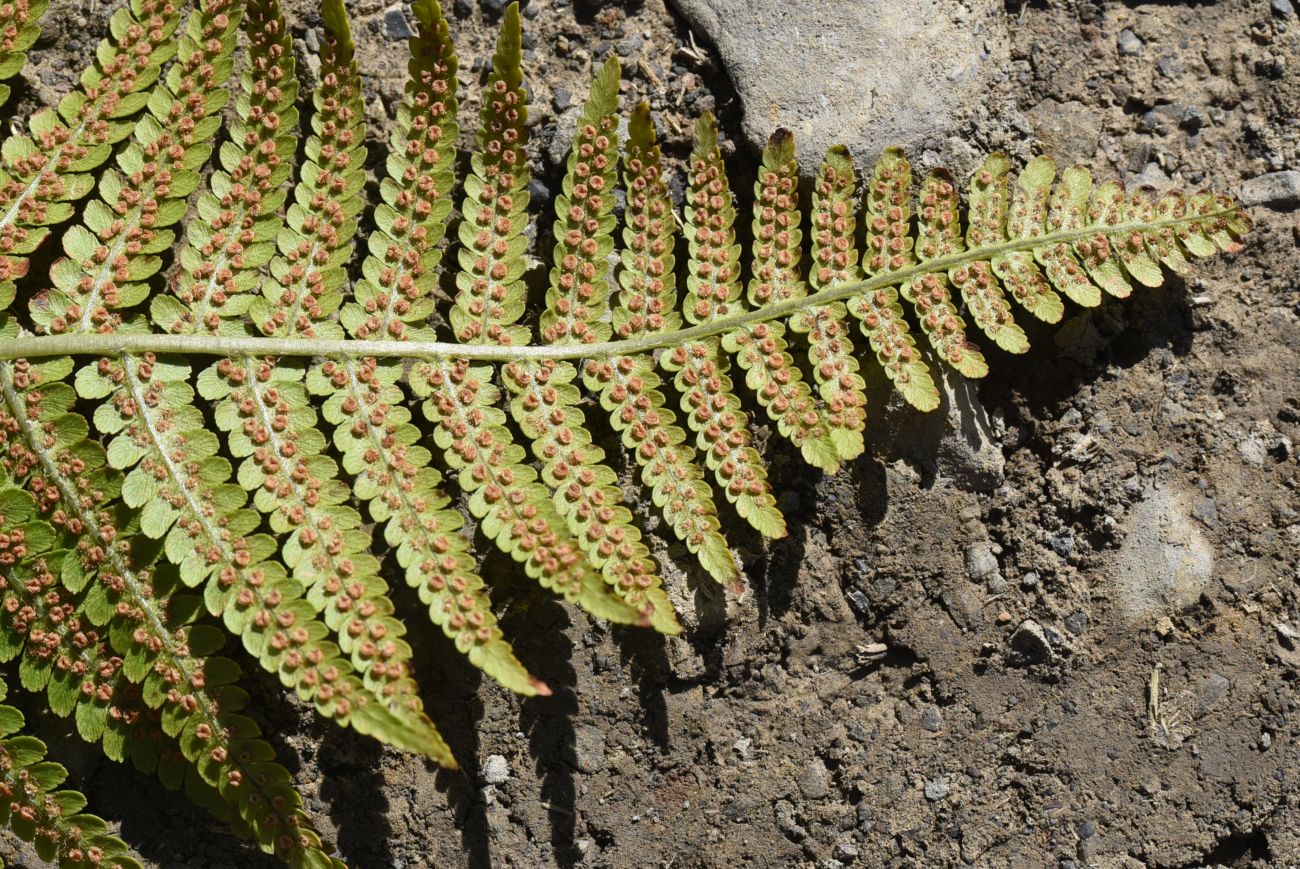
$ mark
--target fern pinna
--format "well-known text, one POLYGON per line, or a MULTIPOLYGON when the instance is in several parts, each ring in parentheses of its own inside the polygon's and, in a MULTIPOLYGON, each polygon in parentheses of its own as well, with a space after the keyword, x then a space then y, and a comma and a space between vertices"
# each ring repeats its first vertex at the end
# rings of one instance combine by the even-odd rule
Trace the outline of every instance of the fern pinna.
MULTIPOLYGON (((846 150, 832 149, 814 175, 805 210, 791 134, 774 134, 756 175, 746 251, 713 117, 700 118, 678 211, 647 106, 634 107, 621 141, 618 61, 604 62, 580 115, 555 214, 549 270, 530 266, 527 116, 517 7, 508 8, 482 98, 469 173, 457 179, 458 60, 438 2, 417 0, 407 87, 372 208, 365 200, 364 102, 343 2, 324 3, 320 69, 303 122, 293 45, 276 0, 134 1, 112 15, 109 34, 76 89, 3 142, 0 192, 0 660, 15 661, 17 682, 111 756, 154 772, 292 866, 339 866, 251 718, 236 662, 219 654, 227 636, 325 718, 451 767, 457 761, 420 702, 414 654, 384 578, 388 559, 458 650, 501 685, 526 696, 551 692, 520 663, 498 624, 473 545, 481 533, 544 588, 609 621, 681 632, 657 562, 602 447, 605 415, 670 532, 716 582, 740 590, 744 575, 722 531, 727 509, 769 538, 787 533, 749 419, 763 414, 811 465, 831 474, 863 452, 867 411, 862 359, 872 357, 907 402, 924 412, 937 408, 936 365, 981 378, 995 356, 1029 349, 1016 309, 1051 324, 1062 319, 1066 301, 1089 308, 1188 268, 1188 257, 1235 250, 1250 221, 1226 196, 1130 190, 1037 157, 1013 177, 1011 161, 994 154, 973 174, 963 208, 953 177, 938 169, 917 180, 903 153, 889 149, 861 180, 846 150), (60 245, 47 279, 29 267, 33 254, 60 245)), ((63 781, 11 707, 0 707, 0 814, 45 857, 73 867, 137 865, 63 781)), ((46 4, 25 0, 1 5, 0 75, 17 74, 46 4)))

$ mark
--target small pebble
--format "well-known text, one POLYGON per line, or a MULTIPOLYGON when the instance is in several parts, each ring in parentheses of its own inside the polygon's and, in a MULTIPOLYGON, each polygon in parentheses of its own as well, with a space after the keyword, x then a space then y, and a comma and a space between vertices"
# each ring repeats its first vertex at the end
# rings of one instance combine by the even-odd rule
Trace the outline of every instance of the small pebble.
POLYGON ((383 35, 390 41, 400 41, 410 39, 415 34, 400 4, 396 4, 385 10, 383 20, 383 35))
POLYGON ((504 784, 509 778, 509 764, 504 756, 494 754, 487 757, 482 769, 482 778, 487 784, 496 785, 504 784))
POLYGON ((1121 31, 1118 40, 1118 51, 1121 56, 1138 56, 1142 51, 1144 43, 1132 30, 1127 28, 1121 31))
POLYGON ((949 785, 945 780, 939 779, 927 781, 924 786, 924 793, 927 799, 933 802, 939 801, 945 798, 949 793, 949 785))
POLYGON ((936 732, 940 730, 943 722, 942 712, 937 706, 931 705, 922 713, 921 720, 921 727, 928 732, 936 732))

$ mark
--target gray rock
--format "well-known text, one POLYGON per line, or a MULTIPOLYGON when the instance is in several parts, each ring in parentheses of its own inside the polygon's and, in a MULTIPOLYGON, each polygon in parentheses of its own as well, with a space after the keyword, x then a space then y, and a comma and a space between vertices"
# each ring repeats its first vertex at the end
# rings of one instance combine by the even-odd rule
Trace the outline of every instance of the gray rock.
POLYGON ((414 36, 415 32, 410 25, 401 4, 396 4, 384 10, 383 25, 383 33, 385 38, 390 41, 400 41, 409 39, 414 36))
POLYGON ((807 837, 807 830, 798 823, 793 804, 783 799, 777 801, 774 807, 774 815, 778 829, 790 839, 797 842, 807 837))
POLYGON ((965 563, 968 577, 975 582, 986 581, 999 573, 999 565, 996 557, 987 542, 980 542, 969 545, 965 553, 965 563))
POLYGON ((1244 205, 1265 205, 1281 210, 1290 210, 1300 206, 1300 170, 1288 170, 1269 173, 1248 180, 1242 183, 1240 189, 1240 199, 1244 205))
POLYGON ((797 778, 796 783, 800 791, 805 798, 813 800, 825 799, 829 794, 829 773, 823 761, 819 758, 815 758, 812 762, 806 765, 797 778))
POLYGON ((1213 671, 1201 680, 1196 689, 1196 694, 1198 702, 1198 712, 1203 715, 1214 709, 1226 696, 1231 686, 1230 680, 1221 674, 1213 671))
POLYGON ((509 764, 504 756, 494 754, 487 757, 482 768, 482 778, 485 783, 493 785, 501 785, 509 780, 509 764))
POLYGON ((1109 573, 1115 580, 1117 601, 1132 623, 1153 621, 1162 616, 1189 608, 1197 602, 1212 578, 1214 567, 1214 550, 1191 516, 1191 509, 1186 499, 1166 489, 1152 493, 1132 510, 1122 526, 1126 536, 1116 556, 1114 570, 1109 573))
POLYGON ((1141 54, 1144 44, 1142 40, 1131 30, 1126 28, 1122 30, 1119 36, 1117 45, 1120 56, 1137 56, 1141 54))
POLYGON ((1007 659, 1008 664, 1012 666, 1025 666, 1049 663, 1055 660, 1057 656, 1052 644, 1052 639, 1045 628, 1033 619, 1027 619, 1019 625, 1010 638, 1007 659))
POLYGON ((758 150, 778 126, 794 131, 801 166, 806 173, 816 168, 829 145, 843 143, 861 158, 873 157, 892 144, 916 150, 942 140, 989 102, 991 77, 1008 67, 1004 4, 988 0, 974 0, 961 4, 929 0, 901 4, 886 0, 671 0, 691 26, 716 47, 743 106, 742 130, 751 145, 758 150))
POLYGON ((949 478, 961 488, 973 492, 990 493, 1004 482, 1005 458, 994 436, 992 420, 979 400, 974 382, 958 376, 942 366, 937 379, 946 407, 946 419, 938 414, 930 414, 943 428, 939 438, 936 460, 938 474, 949 478))
POLYGON ((566 746, 569 761, 578 771, 589 774, 603 770, 606 764, 605 753, 606 738, 604 733, 600 728, 590 725, 575 727, 573 746, 566 746))
POLYGON ((836 843, 832 852, 834 857, 839 860, 850 863, 854 861, 858 858, 860 853, 858 847, 850 841, 841 841, 836 843))
POLYGON ((943 779, 935 779, 926 782, 924 786, 924 793, 926 798, 934 803, 947 797, 950 791, 947 781, 943 779))
POLYGON ((1293 19, 1297 17, 1297 11, 1290 0, 1272 0, 1271 7, 1273 14, 1284 19, 1293 19))
POLYGON ((928 732, 938 732, 942 726, 943 721, 942 712, 937 706, 931 705, 922 713, 921 720, 921 727, 928 732))

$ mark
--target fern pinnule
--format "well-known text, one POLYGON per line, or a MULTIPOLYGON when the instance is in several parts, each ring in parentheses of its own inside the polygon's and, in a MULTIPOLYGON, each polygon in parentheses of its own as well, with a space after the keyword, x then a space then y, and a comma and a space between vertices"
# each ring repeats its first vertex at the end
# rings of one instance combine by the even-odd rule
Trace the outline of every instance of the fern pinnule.
POLYGON ((529 328, 517 324, 525 309, 526 226, 530 175, 525 148, 528 134, 526 97, 523 89, 521 36, 517 4, 508 5, 498 38, 491 72, 483 92, 476 149, 471 158, 471 174, 465 179, 456 292, 449 316, 452 333, 458 342, 526 345, 529 340, 529 328))
POLYGON ((107 634, 91 623, 83 610, 85 592, 75 593, 61 583, 58 572, 68 553, 52 549, 57 537, 49 524, 35 518, 35 504, 29 494, 13 487, 0 488, 0 640, 0 662, 20 656, 19 678, 24 690, 47 694, 50 711, 59 716, 73 716, 78 734, 87 741, 101 743, 106 756, 117 761, 129 759, 144 772, 156 772, 165 785, 174 789, 184 786, 190 797, 224 821, 238 824, 239 819, 214 787, 203 780, 182 754, 177 740, 162 730, 159 713, 144 704, 139 687, 126 679, 122 660, 108 645, 107 634))
POLYGON ((246 335, 244 317, 260 284, 259 270, 271 261, 296 140, 298 84, 289 34, 276 0, 252 0, 245 4, 243 28, 248 40, 248 69, 243 70, 228 137, 218 151, 219 167, 213 171, 196 204, 197 218, 188 222, 185 245, 180 254, 182 272, 173 289, 174 295, 156 294, 151 301, 151 317, 157 328, 173 333, 246 335))
MULTIPOLYGON (((771 321, 752 324, 723 336, 722 346, 746 372, 746 383, 778 427, 779 432, 799 449, 807 462, 829 473, 835 473, 841 462, 830 437, 830 431, 816 405, 810 389, 787 347, 784 322, 771 321)), ((801 216, 798 200, 798 168, 795 160, 793 135, 781 128, 768 140, 754 188, 752 276, 746 297, 756 307, 803 296, 807 293, 801 274, 802 243, 801 216)))
MULTIPOLYGON (((1010 353, 1025 353, 1029 347, 1027 336, 1014 319, 1010 304, 988 261, 977 260, 951 269, 948 274, 949 280, 959 292, 975 325, 1000 347, 1010 353)), ((966 236, 964 242, 959 238, 955 252, 992 245, 1002 240, 1007 197, 1006 176, 1011 166, 1004 155, 995 154, 988 157, 972 178, 969 193, 966 236)))
POLYGON ((482 532, 507 554, 524 565, 525 573, 541 585, 601 618, 625 624, 643 623, 646 618, 609 591, 601 576, 569 533, 548 492, 507 430, 501 390, 492 382, 493 370, 490 366, 471 366, 464 360, 438 360, 418 365, 410 383, 415 394, 425 399, 422 405, 426 418, 435 425, 434 441, 444 452, 448 466, 457 471, 460 487, 468 496, 468 510, 479 519, 482 532))
MULTIPOLYGON (((641 469, 642 479, 675 535, 699 558, 701 565, 718 583, 737 588, 740 571, 723 536, 710 488, 662 390, 662 382, 651 357, 645 354, 585 362, 584 384, 599 395, 602 405, 641 469)), ((648 106, 641 102, 631 114, 623 166, 627 199, 622 251, 618 276, 621 289, 613 315, 614 330, 621 339, 679 328, 681 320, 676 301, 673 246, 676 224, 648 106)))
MULTIPOLYGON (((47 746, 39 739, 18 734, 25 724, 21 711, 9 705, 0 705, 0 825, 8 826, 23 840, 33 844, 40 859, 73 869, 140 869, 142 865, 131 856, 125 843, 108 833, 107 825, 99 817, 85 813, 86 798, 77 791, 56 789, 66 780, 67 772, 61 765, 45 760, 47 746)), ((8 692, 6 682, 0 677, 0 701, 6 700, 8 692)))
POLYGON ((117 10, 110 20, 110 37, 101 42, 94 62, 80 76, 81 88, 63 97, 56 110, 47 108, 34 113, 28 123, 31 136, 13 135, 4 140, 0 178, 0 268, 0 309, 7 307, 14 295, 13 279, 26 273, 26 261, 17 257, 34 252, 53 227, 70 219, 75 213, 73 202, 86 196, 96 185, 92 172, 111 157, 113 146, 134 131, 134 116, 143 110, 162 66, 177 50, 172 36, 180 21, 180 5, 173 0, 138 0, 117 10))
MULTIPOLYGON (((880 366, 907 402, 921 411, 935 410, 939 403, 939 394, 926 364, 919 354, 903 313, 896 287, 888 286, 850 299, 846 307, 859 321, 880 366)), ((911 167, 899 149, 887 149, 877 162, 867 186, 863 269, 869 277, 897 271, 914 263, 911 229, 911 167)))
MULTIPOLYGON (((1014 300, 1035 317, 1047 323, 1059 323, 1064 313, 1064 303, 1035 263, 1033 252, 1019 251, 993 257, 991 261, 994 272, 1007 288, 1014 300)), ((1010 240, 1032 238, 1042 234, 1046 220, 1048 201, 1056 169, 1050 158, 1038 157, 1030 161, 1018 175, 1005 220, 1004 237, 1010 240)), ((1142 255, 1155 273, 1154 280, 1158 283, 1161 278, 1159 265, 1142 255)))
MULTIPOLYGON (((981 351, 967 336, 966 324, 953 301, 951 284, 944 272, 930 272, 901 285, 900 293, 912 303, 922 331, 941 360, 968 378, 981 378, 988 374, 988 365, 981 351)), ((954 255, 960 246, 960 215, 956 187, 947 171, 938 170, 927 175, 920 185, 916 218, 916 234, 911 251, 920 262, 954 255)))
MULTIPOLYGON (((866 393, 850 334, 844 302, 807 308, 791 318, 790 328, 807 335, 808 357, 824 408, 831 439, 841 460, 848 461, 858 457, 866 449, 864 440, 866 393)), ((809 281, 814 290, 860 278, 856 240, 857 214, 857 176, 850 156, 845 148, 835 146, 826 154, 814 183, 811 207, 811 269, 809 281)))
MULTIPOLYGON (((787 530, 769 486, 765 465, 753 446, 748 421, 728 375, 729 358, 722 353, 718 338, 688 341, 665 352, 659 362, 675 374, 675 383, 688 424, 697 434, 697 445, 728 499, 734 503, 740 516, 766 537, 783 537, 787 530)), ((735 208, 718 146, 716 120, 706 113, 697 124, 695 145, 692 151, 684 231, 689 247, 689 273, 683 311, 686 321, 699 324, 727 315, 741 298, 739 251, 734 232, 735 208)))

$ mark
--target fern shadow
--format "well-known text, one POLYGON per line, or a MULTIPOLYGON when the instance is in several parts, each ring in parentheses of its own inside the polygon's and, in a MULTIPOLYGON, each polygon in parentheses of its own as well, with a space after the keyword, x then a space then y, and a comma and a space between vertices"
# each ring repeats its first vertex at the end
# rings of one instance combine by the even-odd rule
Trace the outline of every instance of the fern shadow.
POLYGON ((477 764, 480 748, 479 734, 484 716, 484 706, 478 695, 484 681, 482 675, 455 647, 452 641, 424 615, 425 606, 402 580, 395 578, 390 581, 391 592, 399 612, 413 614, 406 622, 408 629, 407 640, 412 646, 414 660, 424 662, 420 672, 421 698, 460 765, 460 770, 435 769, 435 785, 447 799, 453 811, 467 865, 475 868, 493 866, 485 802, 478 787, 479 775, 477 764))
POLYGON ((320 796, 337 828, 337 845, 350 864, 362 866, 391 866, 395 857, 389 846, 393 831, 388 819, 390 804, 384 793, 384 749, 380 743, 339 727, 329 726, 319 744, 320 796))
POLYGON ((512 638, 515 651, 528 670, 551 687, 552 696, 526 698, 521 702, 520 729, 526 736, 539 780, 539 800, 547 813, 555 859, 562 866, 576 866, 581 856, 574 844, 576 825, 576 785, 574 769, 579 763, 575 717, 578 711, 576 692, 576 674, 572 661, 574 647, 567 631, 573 627, 569 613, 559 601, 532 585, 515 599, 501 621, 503 629, 512 638))

